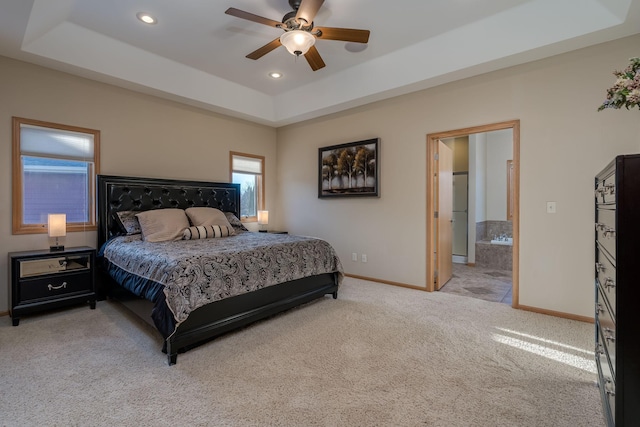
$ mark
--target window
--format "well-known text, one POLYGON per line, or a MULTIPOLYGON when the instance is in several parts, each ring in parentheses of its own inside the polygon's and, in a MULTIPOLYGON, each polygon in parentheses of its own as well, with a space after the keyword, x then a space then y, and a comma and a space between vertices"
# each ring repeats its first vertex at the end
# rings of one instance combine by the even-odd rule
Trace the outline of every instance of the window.
POLYGON ((230 152, 231 174, 231 182, 240 184, 241 188, 241 219, 247 221, 257 221, 257 211, 264 209, 264 157, 248 154, 234 152, 230 152))
POLYGON ((21 118, 13 117, 13 234, 46 233, 47 215, 51 213, 65 213, 67 218, 67 231, 96 230, 95 199, 95 177, 99 170, 99 131, 21 118))

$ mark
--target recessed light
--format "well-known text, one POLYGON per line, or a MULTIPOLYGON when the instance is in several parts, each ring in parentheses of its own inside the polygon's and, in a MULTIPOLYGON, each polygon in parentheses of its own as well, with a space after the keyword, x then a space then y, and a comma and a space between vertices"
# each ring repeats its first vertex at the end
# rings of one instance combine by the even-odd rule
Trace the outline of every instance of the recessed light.
POLYGON ((144 12, 139 12, 135 15, 139 20, 147 24, 156 24, 157 22, 156 18, 155 18, 149 14, 144 12))
POLYGON ((268 75, 274 79, 278 79, 282 77, 283 76, 282 73, 276 72, 272 72, 268 75))

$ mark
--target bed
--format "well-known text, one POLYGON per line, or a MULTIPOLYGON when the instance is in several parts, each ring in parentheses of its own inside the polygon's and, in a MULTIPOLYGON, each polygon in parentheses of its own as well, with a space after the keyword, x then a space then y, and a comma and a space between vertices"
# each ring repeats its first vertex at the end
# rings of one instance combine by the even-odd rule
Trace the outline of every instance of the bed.
POLYGON ((240 189, 238 184, 100 175, 97 179, 98 251, 98 294, 118 300, 159 331, 164 340, 163 347, 169 366, 176 363, 178 354, 222 334, 327 295, 336 298, 342 275, 340 261, 329 244, 323 240, 299 236, 250 232, 238 221, 240 209, 240 189), (153 243, 145 240, 136 233, 128 233, 121 219, 128 214, 168 214, 175 210, 198 211, 190 207, 208 211, 214 208, 224 213, 230 222, 229 236, 202 239, 182 240, 153 243))

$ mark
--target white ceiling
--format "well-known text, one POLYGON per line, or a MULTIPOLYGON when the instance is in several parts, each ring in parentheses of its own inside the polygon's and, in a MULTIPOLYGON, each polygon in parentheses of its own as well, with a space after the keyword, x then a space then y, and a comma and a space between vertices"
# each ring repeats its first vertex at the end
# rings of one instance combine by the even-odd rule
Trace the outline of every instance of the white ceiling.
POLYGON ((315 19, 317 26, 370 29, 371 36, 364 50, 354 51, 355 44, 319 39, 316 46, 327 66, 313 73, 304 58, 297 59, 280 47, 256 61, 245 58, 247 54, 278 37, 281 30, 224 14, 226 8, 233 7, 278 21, 291 9, 286 0, 0 0, 0 55, 7 56, 276 127, 463 78, 626 36, 640 32, 640 0, 326 0, 315 19), (145 25, 136 19, 136 12, 146 11, 159 19, 156 25, 145 25), (275 81, 267 75, 272 71, 280 71, 285 77, 275 81))

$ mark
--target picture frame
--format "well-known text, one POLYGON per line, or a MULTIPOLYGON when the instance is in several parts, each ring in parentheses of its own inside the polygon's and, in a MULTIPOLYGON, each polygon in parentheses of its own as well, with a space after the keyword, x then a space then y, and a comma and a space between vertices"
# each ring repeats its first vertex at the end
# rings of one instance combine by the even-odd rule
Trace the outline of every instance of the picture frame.
POLYGON ((374 138, 365 140, 318 148, 318 198, 363 197, 379 197, 379 158, 380 138, 374 138))

